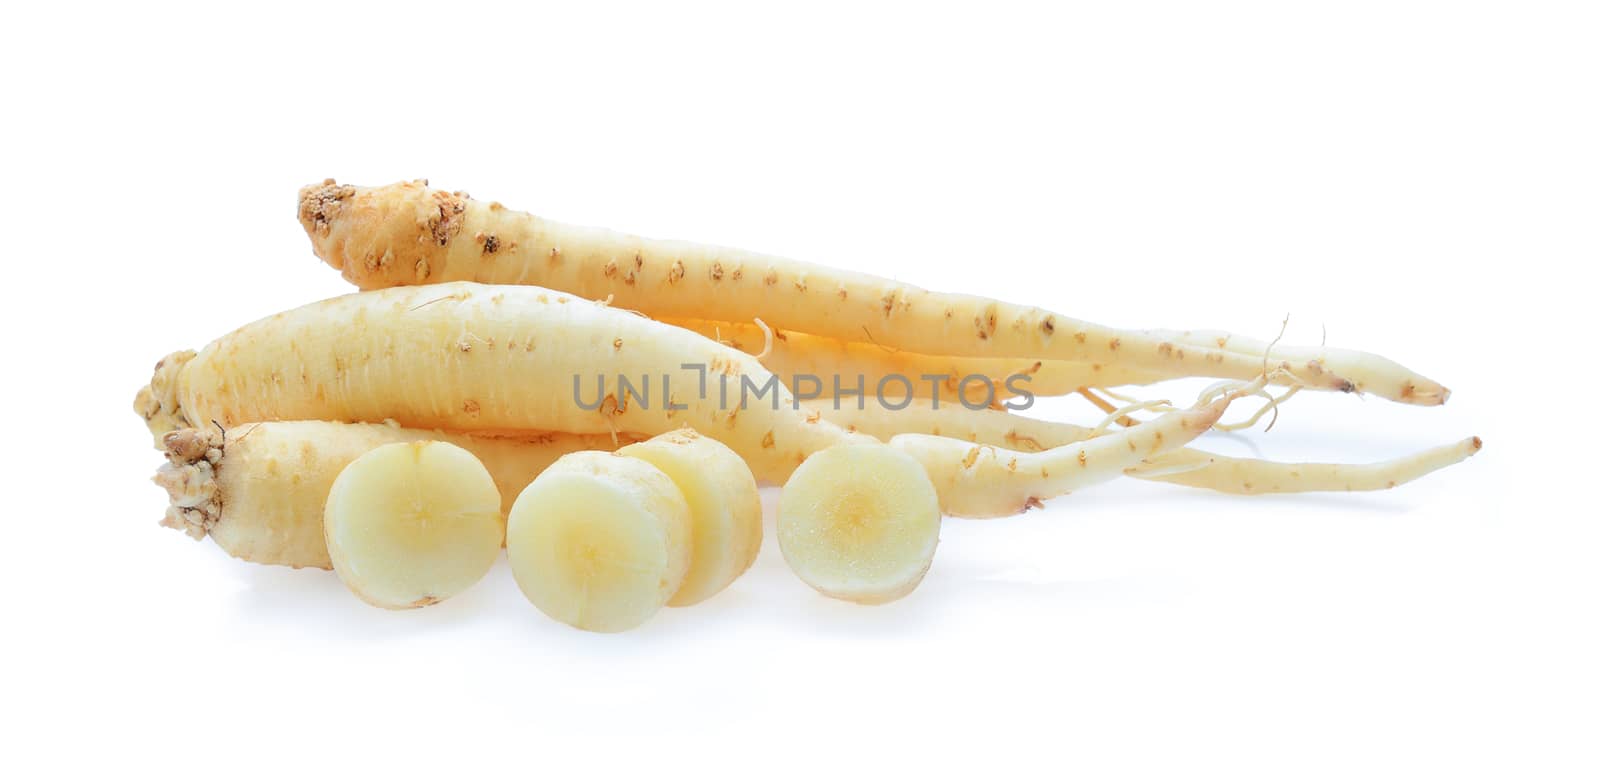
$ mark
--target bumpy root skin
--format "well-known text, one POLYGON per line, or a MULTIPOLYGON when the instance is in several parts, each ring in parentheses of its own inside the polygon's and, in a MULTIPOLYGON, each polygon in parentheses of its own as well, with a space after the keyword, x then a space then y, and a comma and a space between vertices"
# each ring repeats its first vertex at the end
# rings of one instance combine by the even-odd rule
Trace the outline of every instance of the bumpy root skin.
POLYGON ((1268 356, 1314 362, 1349 379, 1357 393, 1372 393, 1413 405, 1434 406, 1445 404, 1451 391, 1443 385, 1392 360, 1372 353, 1323 346, 1313 347, 1276 344, 1222 331, 1186 331, 1152 330, 1148 334, 1191 345, 1208 347, 1258 358, 1268 356))
POLYGON ((813 422, 792 409, 793 400, 780 385, 780 410, 756 399, 741 407, 738 399, 743 377, 761 385, 771 376, 756 360, 690 332, 575 297, 538 288, 452 284, 348 294, 284 312, 237 329, 179 363, 170 359, 151 382, 160 420, 199 427, 261 421, 315 419, 346 422, 397 422, 404 426, 466 432, 546 431, 654 436, 687 425, 734 448, 763 480, 782 481, 807 454, 837 443, 853 442, 847 433, 825 422, 813 422), (655 380, 648 408, 620 390, 617 375, 655 380), (683 371, 683 363, 704 364, 708 393, 699 396, 696 373, 683 371), (671 402, 665 394, 663 376, 673 376, 671 402), (730 399, 722 403, 718 386, 727 383, 730 399), (603 399, 596 382, 609 374, 603 399))
MULTIPOLYGON (((934 355, 1115 363, 1174 376, 1195 374, 1248 380, 1263 372, 1262 359, 1078 321, 1040 308, 1018 306, 978 297, 933 292, 881 278, 732 249, 650 239, 558 223, 428 187, 423 181, 370 188, 340 185, 330 180, 301 189, 300 216, 317 255, 362 289, 468 280, 491 284, 530 284, 601 300, 661 318, 762 319, 774 327, 934 355)), ((1269 367, 1277 383, 1349 392, 1355 385, 1318 362, 1277 358, 1269 367)))

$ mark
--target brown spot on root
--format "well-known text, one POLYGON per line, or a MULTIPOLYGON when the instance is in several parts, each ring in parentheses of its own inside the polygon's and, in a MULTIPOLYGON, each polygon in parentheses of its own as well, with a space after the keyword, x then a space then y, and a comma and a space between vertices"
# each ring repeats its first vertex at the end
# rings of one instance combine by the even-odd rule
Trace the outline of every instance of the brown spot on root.
POLYGON ((431 269, 428 261, 425 257, 417 260, 414 266, 414 270, 415 276, 418 281, 426 281, 431 274, 431 269))
POLYGON ((1080 467, 1087 467, 1087 454, 1086 450, 1080 450, 1077 458, 1080 467))
POLYGON ((848 297, 848 290, 841 286, 838 290, 838 294, 841 300, 846 300, 848 297))
POLYGON ((674 260, 674 261, 668 272, 668 284, 676 283, 684 277, 686 272, 685 266, 681 260, 674 260))
POLYGON ((430 218, 428 224, 429 232, 435 244, 444 248, 461 230, 468 197, 464 193, 458 192, 452 193, 439 191, 432 194, 438 209, 437 217, 430 218))
POLYGON ((1008 445, 1026 450, 1041 451, 1045 448, 1035 438, 1018 434, 1015 430, 1007 431, 1006 437, 1008 445))
POLYGON ((615 258, 611 258, 603 265, 603 273, 605 277, 610 278, 615 276, 618 270, 618 264, 615 258))
POLYGON ((1041 323, 1041 329, 1045 335, 1049 335, 1053 334, 1055 327, 1053 316, 1046 316, 1041 323))
POLYGON ((411 606, 413 608, 419 608, 433 605, 440 601, 439 597, 432 595, 426 595, 413 602, 411 606))
POLYGON ((764 278, 764 284, 769 286, 776 285, 779 280, 779 274, 774 268, 766 274, 764 278))
POLYGON ((481 407, 478 401, 474 399, 468 398, 463 401, 462 406, 462 411, 469 415, 475 416, 480 413, 481 407))
POLYGON ((559 247, 552 247, 549 252, 549 261, 552 263, 556 263, 560 261, 561 257, 561 252, 559 247))
POLYGON ((1029 496, 1024 502, 1022 508, 1023 513, 1036 508, 1042 509, 1044 507, 1042 501, 1038 498, 1034 496, 1029 496))
POLYGON ((1158 347, 1158 353, 1169 358, 1173 356, 1174 349, 1172 344, 1169 342, 1162 342, 1158 347))
POLYGON ((1018 460, 1013 456, 1009 461, 1007 465, 1007 469, 1011 472, 1015 472, 1017 468, 1018 464, 1018 460))
POLYGON ((882 310, 885 317, 888 318, 892 312, 900 292, 899 288, 894 288, 885 293, 881 298, 882 310))
POLYGON ((1081 331, 1074 334, 1074 339, 1078 344, 1082 344, 1086 343, 1087 338, 1087 334, 1081 331))
POLYGON ((970 449, 963 458, 962 465, 964 469, 970 469, 976 464, 982 447, 975 447, 970 449))
POLYGON ((468 353, 472 351, 472 343, 464 338, 458 341, 457 346, 459 350, 464 353, 468 353))
POLYGON ((775 439, 772 431, 768 431, 762 438, 760 443, 763 449, 769 449, 775 447, 775 439))
POLYGON ((990 304, 982 314, 974 318, 977 329, 977 335, 980 340, 986 340, 990 338, 997 328, 997 312, 994 305, 990 304))
POLYGON ((807 291, 807 283, 805 277, 797 277, 794 282, 794 286, 797 291, 803 293, 807 291))
POLYGON ((712 263, 709 273, 712 281, 720 281, 724 274, 724 269, 720 261, 712 263))
POLYGON ((1474 451, 1481 450, 1483 443, 1479 437, 1475 436, 1471 438, 1471 442, 1473 446, 1474 451))
POLYGON ((612 343, 615 351, 619 351, 623 346, 623 339, 617 336, 612 343))
POLYGON ((339 185, 330 177, 318 185, 307 186, 301 189, 299 199, 299 219, 304 228, 319 235, 325 235, 329 232, 331 221, 335 218, 343 203, 354 195, 355 187, 346 185, 339 185))

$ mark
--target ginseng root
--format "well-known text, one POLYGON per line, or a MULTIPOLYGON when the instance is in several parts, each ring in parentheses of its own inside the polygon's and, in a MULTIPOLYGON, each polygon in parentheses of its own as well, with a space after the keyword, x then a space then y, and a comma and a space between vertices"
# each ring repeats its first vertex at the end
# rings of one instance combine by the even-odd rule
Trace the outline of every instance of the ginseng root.
MULTIPOLYGON (((189 357, 166 357, 136 404, 152 427, 234 425, 252 421, 302 419, 375 422, 391 418, 406 426, 459 431, 549 430, 581 434, 626 433, 651 437, 685 425, 726 444, 742 457, 760 479, 781 483, 809 455, 834 445, 877 441, 845 430, 814 414, 794 410, 792 395, 756 359, 685 330, 564 294, 530 287, 497 287, 453 283, 419 288, 397 288, 338 297, 279 314, 240 328, 189 357), (579 393, 587 375, 611 375, 658 379, 651 399, 619 388, 596 389, 591 403, 579 393), (714 389, 696 390, 692 376, 667 384, 658 377, 681 372, 684 364, 702 364, 714 389), (775 391, 773 400, 742 400, 744 379, 775 391)), ((1081 451, 1070 446, 1031 453, 983 450, 983 460, 998 461, 1005 475, 945 478, 952 505, 963 514, 1016 512, 1025 504, 1067 492, 1098 479, 1060 475, 1082 464, 1081 451)), ((1145 454, 1175 449, 1206 430, 1236 394, 1231 393, 1205 406, 1165 416, 1145 454)), ((927 466, 937 487, 946 471, 964 468, 977 447, 932 439, 896 441, 927 466)))
MULTIPOLYGON (((890 280, 797 261, 724 248, 642 238, 599 229, 561 224, 413 182, 373 188, 340 185, 331 180, 301 189, 298 215, 318 255, 361 289, 469 280, 495 284, 531 284, 614 303, 655 317, 751 321, 760 318, 774 327, 926 354, 1115 364, 1172 376, 1206 376, 1249 380, 1263 371, 1264 358, 1076 320, 1051 311, 972 296, 932 292, 890 280)), ((1354 392, 1356 384, 1330 367, 1319 350, 1302 357, 1273 357, 1268 366, 1276 383, 1354 392)), ((1449 391, 1420 375, 1408 372, 1399 385, 1384 379, 1368 385, 1374 394, 1403 403, 1440 403, 1449 391)))
MULTIPOLYGON (((1191 448, 1171 450, 1131 466, 1125 473, 1143 479, 1235 494, 1253 494, 1382 490, 1401 485, 1472 457, 1482 446, 1481 439, 1472 437, 1399 458, 1366 464, 1287 462, 1233 457, 1191 448)), ((999 411, 972 411, 959 406, 932 407, 923 401, 894 412, 816 402, 812 405, 828 419, 846 428, 887 440, 904 433, 921 433, 1021 451, 1037 451, 1086 442, 1098 436, 1093 428, 1042 420, 999 411)), ((1121 433, 1109 433, 1099 437, 1115 437, 1121 433)))

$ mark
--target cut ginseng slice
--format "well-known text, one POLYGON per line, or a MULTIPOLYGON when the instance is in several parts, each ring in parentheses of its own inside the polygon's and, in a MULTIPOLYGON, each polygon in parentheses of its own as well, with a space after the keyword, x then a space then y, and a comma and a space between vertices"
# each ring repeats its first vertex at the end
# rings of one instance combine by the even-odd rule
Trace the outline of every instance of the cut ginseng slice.
POLYGON ((689 606, 705 600, 727 587, 750 567, 758 554, 762 538, 762 510, 756 480, 745 462, 724 444, 686 428, 619 449, 621 455, 644 460, 668 475, 685 497, 691 518, 691 556, 689 568, 677 593, 667 603, 671 606, 689 606))
POLYGON ((402 609, 430 605, 467 589, 486 574, 498 556, 504 534, 500 494, 488 471, 478 459, 459 447, 442 441, 386 444, 356 457, 335 479, 325 506, 323 525, 332 564, 342 581, 362 599, 381 608, 402 609))
POLYGON ((646 461, 602 452, 577 452, 563 457, 538 477, 522 492, 510 510, 506 548, 515 579, 526 598, 555 620, 587 631, 616 632, 633 628, 645 622, 679 590, 690 562, 691 517, 686 499, 668 475, 646 461))
POLYGON ((780 496, 777 524, 778 542, 788 564, 801 579, 826 596, 867 604, 885 603, 903 597, 916 587, 929 568, 938 540, 941 516, 936 491, 924 469, 909 454, 884 444, 856 444, 831 447, 812 455, 791 475, 780 496))

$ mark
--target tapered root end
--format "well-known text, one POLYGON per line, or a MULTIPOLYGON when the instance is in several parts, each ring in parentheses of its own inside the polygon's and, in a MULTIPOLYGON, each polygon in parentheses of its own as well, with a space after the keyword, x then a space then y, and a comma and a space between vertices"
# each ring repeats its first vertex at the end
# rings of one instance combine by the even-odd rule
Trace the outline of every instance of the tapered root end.
POLYGON ((462 232, 470 197, 463 193, 430 189, 425 179, 372 188, 338 184, 333 178, 300 188, 297 215, 312 244, 314 253, 362 290, 428 283, 442 276, 450 246, 462 232))
POLYGON ((164 437, 173 431, 190 427, 190 423, 184 417, 178 400, 177 377, 182 367, 196 355, 191 349, 170 354, 157 363, 150 383, 139 390, 133 404, 133 408, 145 422, 151 432, 158 450, 165 450, 164 437))
POLYGON ((219 432, 186 428, 166 433, 160 444, 168 460, 151 479, 169 493, 170 503, 160 524, 184 532, 196 540, 203 538, 220 517, 221 505, 215 470, 223 458, 223 438, 219 432))
POLYGON ((1437 382, 1418 376, 1413 378, 1409 378, 1400 383, 1395 393, 1382 396, 1405 404, 1423 406, 1438 406, 1447 403, 1452 391, 1437 382))

